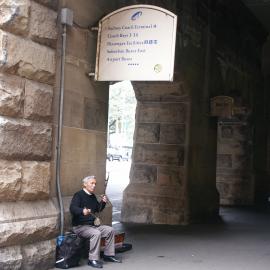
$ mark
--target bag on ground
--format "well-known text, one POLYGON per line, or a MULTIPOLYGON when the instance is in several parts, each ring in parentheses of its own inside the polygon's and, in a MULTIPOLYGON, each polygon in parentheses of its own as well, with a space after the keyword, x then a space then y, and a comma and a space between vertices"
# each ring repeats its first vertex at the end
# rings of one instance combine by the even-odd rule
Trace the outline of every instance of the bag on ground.
POLYGON ((65 269, 78 266, 81 255, 82 248, 83 244, 83 239, 79 238, 76 234, 72 233, 69 233, 62 236, 58 236, 57 240, 56 253, 56 259, 55 266, 56 268, 65 269))

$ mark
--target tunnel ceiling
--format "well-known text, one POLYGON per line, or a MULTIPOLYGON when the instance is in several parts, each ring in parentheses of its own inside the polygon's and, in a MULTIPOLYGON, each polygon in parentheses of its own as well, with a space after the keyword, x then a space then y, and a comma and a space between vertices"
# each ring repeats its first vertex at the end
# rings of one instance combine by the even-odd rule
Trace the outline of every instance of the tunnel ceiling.
POLYGON ((242 0, 246 5, 252 12, 257 18, 264 26, 268 31, 269 33, 270 31, 270 0, 242 0))

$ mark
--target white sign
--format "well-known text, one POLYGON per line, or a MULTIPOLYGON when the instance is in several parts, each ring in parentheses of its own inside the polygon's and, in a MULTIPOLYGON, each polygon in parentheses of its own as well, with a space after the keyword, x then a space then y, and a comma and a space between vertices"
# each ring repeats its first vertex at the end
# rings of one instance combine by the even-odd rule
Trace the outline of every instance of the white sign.
POLYGON ((96 63, 95 80, 102 81, 120 81, 124 80, 139 81, 173 81, 175 45, 177 20, 176 15, 162 8, 150 5, 133 5, 116 10, 103 18, 99 23, 98 46, 96 63))

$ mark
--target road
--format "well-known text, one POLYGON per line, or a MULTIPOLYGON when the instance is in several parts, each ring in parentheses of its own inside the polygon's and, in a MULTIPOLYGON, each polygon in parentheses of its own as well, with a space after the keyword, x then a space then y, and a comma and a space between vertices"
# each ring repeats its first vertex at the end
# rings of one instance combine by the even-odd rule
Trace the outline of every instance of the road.
POLYGON ((106 193, 109 199, 113 206, 113 215, 112 217, 113 225, 119 223, 120 221, 121 211, 122 199, 122 195, 125 188, 128 185, 129 181, 129 175, 131 163, 131 161, 107 161, 106 168, 107 173, 109 173, 109 179, 107 187, 106 193))

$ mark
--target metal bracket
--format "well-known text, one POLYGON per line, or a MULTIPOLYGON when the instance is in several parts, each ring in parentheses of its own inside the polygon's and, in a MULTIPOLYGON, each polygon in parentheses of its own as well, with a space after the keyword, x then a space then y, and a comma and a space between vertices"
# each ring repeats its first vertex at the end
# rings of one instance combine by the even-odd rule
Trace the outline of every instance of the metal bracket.
MULTIPOLYGON (((96 73, 97 72, 90 72, 86 74, 89 75, 87 76, 95 79, 96 73)), ((98 32, 99 31, 99 27, 91 27, 90 30, 94 32, 94 31, 98 32)))

